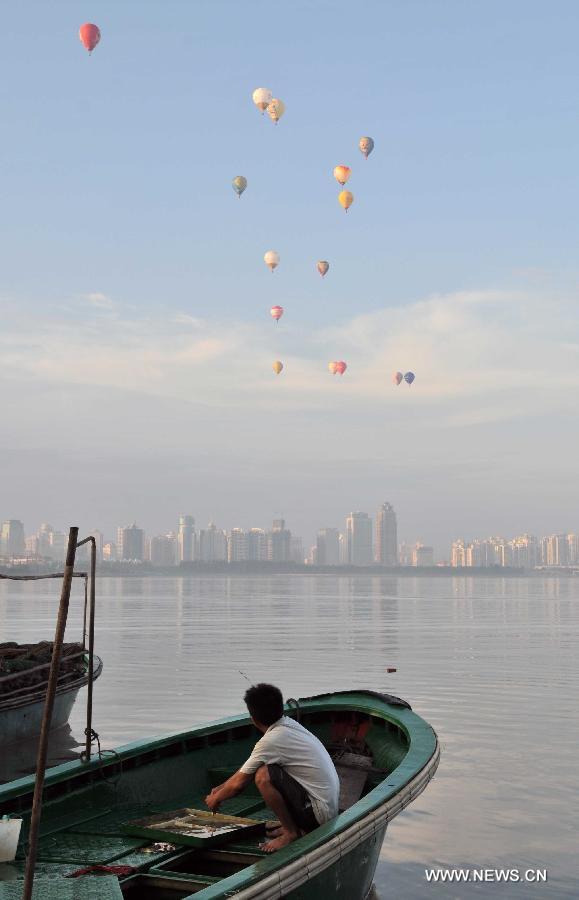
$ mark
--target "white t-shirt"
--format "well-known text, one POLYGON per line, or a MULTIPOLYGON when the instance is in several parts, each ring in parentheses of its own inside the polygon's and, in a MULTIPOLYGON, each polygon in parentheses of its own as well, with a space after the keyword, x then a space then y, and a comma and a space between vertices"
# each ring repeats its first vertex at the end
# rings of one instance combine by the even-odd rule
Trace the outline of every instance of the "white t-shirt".
POLYGON ((284 716, 272 724, 256 744, 250 757, 240 770, 247 774, 254 774, 261 765, 278 764, 302 786, 310 797, 314 814, 320 825, 337 815, 340 788, 338 775, 330 756, 318 738, 300 724, 287 716, 284 716))

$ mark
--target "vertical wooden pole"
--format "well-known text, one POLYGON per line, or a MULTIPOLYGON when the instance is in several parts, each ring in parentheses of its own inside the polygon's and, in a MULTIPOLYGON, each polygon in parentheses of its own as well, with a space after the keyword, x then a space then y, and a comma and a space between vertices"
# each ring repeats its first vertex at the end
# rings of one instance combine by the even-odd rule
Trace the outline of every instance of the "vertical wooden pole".
POLYGON ((89 623, 89 659, 88 666, 89 670, 87 704, 87 716, 85 734, 86 738, 85 749, 85 760, 90 762, 91 754, 92 722, 93 688, 94 635, 95 629, 95 590, 96 568, 96 541, 93 536, 87 539, 91 545, 90 578, 89 623))
POLYGON ((38 844, 39 829, 42 810, 42 798, 45 775, 49 735, 62 653, 73 575, 78 533, 78 527, 70 527, 68 545, 56 628, 40 735, 36 768, 36 775, 28 842, 28 850, 22 900, 31 900, 33 887, 38 844))

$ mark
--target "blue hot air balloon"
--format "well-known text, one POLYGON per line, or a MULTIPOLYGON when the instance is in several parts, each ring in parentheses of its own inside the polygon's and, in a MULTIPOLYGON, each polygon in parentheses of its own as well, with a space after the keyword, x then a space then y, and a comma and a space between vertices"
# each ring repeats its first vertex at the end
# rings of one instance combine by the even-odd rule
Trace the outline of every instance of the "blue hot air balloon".
POLYGON ((409 386, 412 384, 415 379, 415 377, 414 373, 409 371, 409 372, 405 373, 404 375, 404 379, 409 386))

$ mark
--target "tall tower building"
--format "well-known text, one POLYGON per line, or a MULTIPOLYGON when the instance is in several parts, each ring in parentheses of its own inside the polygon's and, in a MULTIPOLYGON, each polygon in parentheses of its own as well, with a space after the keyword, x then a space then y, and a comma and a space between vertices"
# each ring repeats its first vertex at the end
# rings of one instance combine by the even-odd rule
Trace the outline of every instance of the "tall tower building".
POLYGON ((228 563, 246 561, 248 558, 248 534, 243 529, 235 528, 230 531, 228 538, 228 563))
POLYGON ((251 561, 267 561, 268 557, 268 544, 266 532, 262 529, 256 528, 252 528, 247 533, 247 559, 251 561))
POLYGON ((348 564, 356 566, 367 566, 372 565, 373 561, 372 532, 372 521, 368 514, 363 512, 353 512, 346 518, 346 529, 348 553, 348 564))
POLYGON ((287 562, 292 559, 291 550, 291 532, 285 528, 285 521, 282 519, 277 519, 273 521, 272 529, 267 536, 267 559, 274 562, 287 562))
POLYGON ((144 531, 137 526, 135 522, 127 527, 119 527, 117 531, 117 550, 119 560, 134 561, 143 561, 145 548, 144 531))
POLYGON ((178 551, 178 562, 192 562, 196 557, 196 547, 195 518, 189 515, 184 515, 179 517, 178 536, 177 534, 178 551))
POLYGON ((3 523, 0 535, 0 555, 10 558, 19 557, 24 557, 26 552, 26 544, 23 523, 19 520, 7 520, 3 523))
POLYGON ((396 514, 392 505, 385 501, 381 506, 377 514, 376 523, 376 558, 378 563, 384 566, 398 566, 397 551, 397 525, 396 514))
POLYGON ((204 562, 225 562, 227 559, 227 536, 224 530, 217 529, 214 523, 210 523, 207 529, 199 531, 199 559, 204 562))
POLYGON ((332 528, 318 530, 316 548, 316 564, 322 566, 336 566, 340 565, 340 535, 338 529, 332 528))

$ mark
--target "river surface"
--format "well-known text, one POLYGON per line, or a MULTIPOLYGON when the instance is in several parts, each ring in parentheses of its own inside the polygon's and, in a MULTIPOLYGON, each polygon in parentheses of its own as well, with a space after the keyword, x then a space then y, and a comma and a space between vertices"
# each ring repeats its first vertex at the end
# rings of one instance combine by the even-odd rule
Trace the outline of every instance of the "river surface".
MULTIPOLYGON (((579 897, 579 579, 507 578, 392 578, 381 576, 279 576, 102 578, 98 584, 97 651, 104 659, 105 669, 95 688, 94 723, 105 748, 240 712, 247 680, 276 682, 288 697, 357 687, 396 692, 437 730, 443 752, 438 774, 423 794, 389 826, 376 876, 376 900, 412 900, 419 897, 579 897), (431 884, 426 881, 425 868, 515 869, 548 869, 548 883, 431 884), (397 667, 396 674, 386 674, 387 665, 397 667)), ((0 582, 0 641, 52 639, 60 585, 53 582, 19 583, 0 582)), ((52 747, 54 760, 84 732, 82 693, 71 717, 72 735, 52 747)), ((76 583, 67 638, 74 641, 82 629, 81 588, 76 583)), ((4 759, 3 775, 15 776, 22 756, 16 761, 4 759)))

